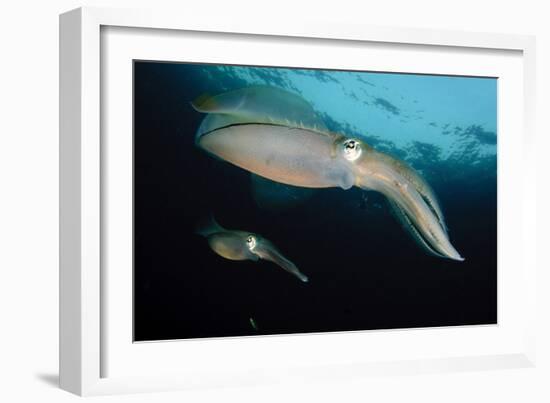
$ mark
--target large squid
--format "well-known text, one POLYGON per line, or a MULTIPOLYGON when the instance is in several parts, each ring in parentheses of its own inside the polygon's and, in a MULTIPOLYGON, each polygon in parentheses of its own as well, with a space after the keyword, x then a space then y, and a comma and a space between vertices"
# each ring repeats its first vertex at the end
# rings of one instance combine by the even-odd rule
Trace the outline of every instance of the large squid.
POLYGON ((387 154, 379 152, 360 139, 328 131, 309 103, 297 95, 273 87, 250 87, 210 97, 204 95, 192 104, 196 110, 208 114, 197 131, 196 146, 219 158, 259 176, 288 185, 307 188, 322 188, 339 187, 346 190, 354 186, 364 189, 378 191, 386 196, 397 215, 415 238, 427 251, 435 255, 460 261, 464 260, 450 242, 441 208, 431 188, 423 178, 405 163, 387 154))

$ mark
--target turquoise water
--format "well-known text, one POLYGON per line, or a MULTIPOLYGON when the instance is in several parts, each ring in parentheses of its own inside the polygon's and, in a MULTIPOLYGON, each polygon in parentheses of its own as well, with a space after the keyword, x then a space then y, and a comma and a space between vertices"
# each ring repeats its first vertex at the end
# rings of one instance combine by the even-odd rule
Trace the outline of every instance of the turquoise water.
POLYGON ((409 147, 416 141, 427 142, 441 148, 443 158, 462 151, 465 137, 478 142, 481 154, 495 154, 497 121, 496 100, 497 80, 489 78, 455 77, 427 75, 358 72, 252 68, 234 66, 210 68, 212 76, 218 71, 241 79, 249 85, 262 84, 272 85, 275 77, 278 85, 302 95, 321 113, 328 114, 331 119, 359 134, 374 136, 393 142, 396 147, 404 148, 409 147))

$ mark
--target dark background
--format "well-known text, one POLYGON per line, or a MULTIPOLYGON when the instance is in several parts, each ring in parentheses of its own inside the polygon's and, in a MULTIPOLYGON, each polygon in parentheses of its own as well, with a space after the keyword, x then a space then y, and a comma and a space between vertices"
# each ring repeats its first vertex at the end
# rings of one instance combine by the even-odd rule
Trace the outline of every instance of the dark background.
POLYGON ((427 255, 409 236, 391 214, 382 195, 353 188, 348 191, 329 189, 316 192, 307 202, 287 210, 276 212, 259 209, 251 195, 249 173, 209 156, 194 146, 194 134, 204 116, 192 109, 189 102, 217 85, 238 88, 242 81, 221 77, 215 82, 204 74, 208 66, 181 64, 135 62, 134 67, 134 254, 134 335, 136 341, 228 336, 483 324, 497 323, 496 213, 496 175, 477 175, 475 183, 467 176, 456 176, 459 166, 443 166, 430 182, 442 204, 453 244, 467 260, 462 263, 427 255), (204 238, 194 234, 196 223, 212 211, 221 226, 258 233, 270 240, 309 277, 310 283, 303 283, 270 262, 229 261, 212 252, 204 238), (248 318, 254 318, 258 329, 252 327, 248 318))

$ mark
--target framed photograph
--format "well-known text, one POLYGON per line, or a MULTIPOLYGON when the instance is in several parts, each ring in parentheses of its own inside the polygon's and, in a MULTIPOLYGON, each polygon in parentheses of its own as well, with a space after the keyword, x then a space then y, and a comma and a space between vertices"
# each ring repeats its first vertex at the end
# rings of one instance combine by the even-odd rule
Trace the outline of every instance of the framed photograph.
POLYGON ((534 39, 528 36, 364 27, 309 23, 282 28, 264 21, 211 21, 151 12, 83 8, 60 16, 60 382, 63 389, 86 395, 365 376, 534 366, 535 262, 529 235, 535 232, 530 153, 533 148, 534 39))

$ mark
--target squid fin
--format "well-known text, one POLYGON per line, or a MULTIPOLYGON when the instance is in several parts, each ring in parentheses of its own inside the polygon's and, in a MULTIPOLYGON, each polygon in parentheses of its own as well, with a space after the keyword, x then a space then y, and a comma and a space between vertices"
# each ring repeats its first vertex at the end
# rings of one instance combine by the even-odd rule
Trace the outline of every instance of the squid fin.
POLYGON ((226 229, 219 225, 212 214, 209 214, 206 218, 199 222, 196 227, 196 233, 202 236, 207 237, 212 234, 226 231, 226 229))
POLYGON ((322 120, 308 102, 299 95, 276 87, 264 86, 252 86, 231 91, 212 96, 205 94, 196 99, 192 104, 197 111, 214 115, 224 115, 224 118, 217 121, 210 121, 207 128, 200 128, 197 136, 214 129, 222 127, 228 124, 243 123, 254 123, 277 124, 293 127, 328 132, 322 120))
POLYGON ((216 102, 215 97, 207 93, 204 93, 191 102, 191 106, 198 112, 208 113, 216 109, 216 102))

